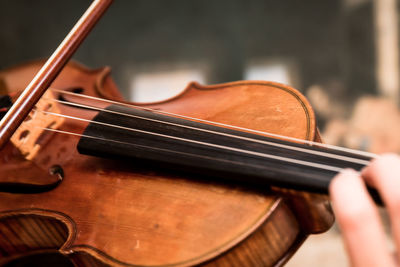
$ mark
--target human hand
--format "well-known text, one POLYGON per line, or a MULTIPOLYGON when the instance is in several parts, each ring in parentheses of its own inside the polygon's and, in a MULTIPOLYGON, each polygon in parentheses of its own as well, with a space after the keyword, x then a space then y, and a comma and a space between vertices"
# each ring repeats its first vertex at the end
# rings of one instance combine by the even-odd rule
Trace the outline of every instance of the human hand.
POLYGON ((369 185, 377 189, 385 205, 389 215, 391 224, 393 238, 398 251, 400 250, 400 157, 393 154, 385 154, 374 160, 360 173, 350 169, 343 171, 332 180, 329 190, 335 215, 341 228, 344 241, 352 266, 399 266, 400 260, 400 256, 399 252, 394 258, 388 248, 382 223, 379 216, 377 208, 367 191, 365 182, 369 185))

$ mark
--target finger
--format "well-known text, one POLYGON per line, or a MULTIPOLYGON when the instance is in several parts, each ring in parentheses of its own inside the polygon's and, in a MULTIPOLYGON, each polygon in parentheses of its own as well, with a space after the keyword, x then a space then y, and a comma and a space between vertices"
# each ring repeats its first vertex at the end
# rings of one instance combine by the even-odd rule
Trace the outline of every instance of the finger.
POLYGON ((377 209, 367 192, 365 185, 360 176, 357 172, 350 170, 345 170, 335 177, 330 184, 329 191, 331 196, 333 208, 338 222, 342 230, 343 239, 351 261, 352 266, 394 266, 393 260, 386 246, 384 231, 379 217, 377 209))
MULTIPOLYGON (((400 248, 400 157, 394 154, 385 154, 374 160, 362 171, 362 175, 365 180, 374 185, 379 192, 388 211, 391 222, 392 231, 398 251, 400 248)), ((397 254, 399 262, 400 262, 399 254, 397 254)))

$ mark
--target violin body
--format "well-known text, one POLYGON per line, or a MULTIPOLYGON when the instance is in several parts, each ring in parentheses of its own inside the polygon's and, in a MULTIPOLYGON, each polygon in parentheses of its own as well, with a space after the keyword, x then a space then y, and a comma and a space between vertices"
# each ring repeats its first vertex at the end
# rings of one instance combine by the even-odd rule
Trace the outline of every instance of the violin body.
MULTIPOLYGON (((63 134, 52 134, 41 147, 36 157, 28 161, 11 143, 0 153, 0 182, 11 182, 52 183, 48 172, 55 166, 62 169, 63 181, 54 189, 40 193, 0 193, 0 264, 4 264, 14 259, 32 254, 56 251, 66 256, 77 266, 188 266, 200 264, 212 266, 266 266, 281 265, 287 261, 309 234, 327 231, 333 222, 333 216, 325 196, 272 188, 253 189, 235 185, 192 179, 185 173, 173 171, 150 165, 97 158, 79 154, 76 148, 80 137, 63 134)), ((149 108, 216 122, 313 141, 320 141, 313 111, 306 99, 297 91, 287 86, 270 82, 245 81, 209 86, 203 86, 191 82, 181 94, 165 101, 140 105, 149 108)), ((124 101, 111 78, 109 68, 90 70, 76 63, 69 63, 50 87, 118 101, 124 101)), ((33 62, 0 72, 0 93, 22 91, 44 62, 33 62)), ((91 120, 97 113, 60 104, 58 108, 63 112, 91 120)), ((60 127, 62 131, 83 133, 88 121, 64 121, 60 127)), ((84 104, 86 100, 54 93, 55 98, 84 104)))

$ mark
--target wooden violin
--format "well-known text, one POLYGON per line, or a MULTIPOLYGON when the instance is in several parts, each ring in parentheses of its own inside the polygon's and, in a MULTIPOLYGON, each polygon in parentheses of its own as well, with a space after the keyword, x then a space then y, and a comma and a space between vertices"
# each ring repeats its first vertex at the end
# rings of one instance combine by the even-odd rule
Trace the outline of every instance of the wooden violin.
MULTIPOLYGON (((10 142, 1 153, 1 182, 11 184, 24 184, 26 192, 0 193, 0 250, 2 264, 23 255, 54 250, 67 256, 78 266, 110 265, 115 266, 186 266, 200 264, 235 266, 266 266, 283 264, 310 233, 318 233, 328 229, 333 220, 326 198, 318 195, 280 191, 280 196, 268 186, 256 187, 230 184, 213 176, 227 176, 187 170, 173 170, 158 161, 147 163, 122 156, 110 160, 79 154, 77 146, 90 122, 100 112, 87 109, 96 100, 79 96, 101 97, 114 101, 123 100, 109 75, 110 69, 90 70, 76 63, 69 63, 51 86, 52 98, 44 97, 44 104, 39 104, 15 134, 17 143, 10 142), (34 157, 27 155, 21 143, 34 143, 38 151, 34 157), (45 192, 29 192, 29 185, 46 188, 55 183, 57 187, 45 192), (81 120, 64 117, 61 124, 56 116, 51 116, 52 111, 81 120), (37 126, 36 120, 55 132, 49 132, 37 126)), ((142 111, 152 116, 156 110, 244 128, 310 140, 318 140, 314 114, 306 99, 294 89, 283 85, 267 82, 236 82, 206 87, 192 82, 181 95, 158 103, 140 105, 155 111, 142 111)), ((33 62, 6 70, 0 73, 3 89, 10 93, 23 89, 44 62, 33 62)), ((132 150, 124 143, 125 151, 132 150)), ((184 132, 183 137, 191 138, 184 132)), ((107 107, 109 103, 99 103, 107 107)))
POLYGON ((111 77, 109 68, 90 70, 76 63, 67 63, 73 52, 111 1, 96 0, 92 7, 48 61, 32 62, 0 72, 1 111, 4 116, 0 124, 0 264, 4 265, 24 256, 41 254, 53 251, 66 256, 75 266, 190 266, 199 264, 213 266, 268 266, 284 264, 310 234, 326 231, 334 222, 327 197, 319 193, 326 193, 330 181, 337 172, 348 167, 359 169, 366 165, 373 155, 319 144, 320 140, 313 111, 306 98, 293 88, 272 82, 244 81, 208 86, 192 83, 179 95, 157 103, 140 104, 124 102, 111 77), (41 100, 32 108, 42 95, 41 100))

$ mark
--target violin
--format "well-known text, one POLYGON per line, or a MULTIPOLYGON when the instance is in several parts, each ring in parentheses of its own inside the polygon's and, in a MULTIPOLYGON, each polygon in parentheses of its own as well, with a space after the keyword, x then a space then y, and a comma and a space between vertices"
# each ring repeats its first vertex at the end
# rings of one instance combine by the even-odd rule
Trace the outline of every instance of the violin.
POLYGON ((0 129, 1 144, 0 161, 0 264, 4 265, 22 257, 55 252, 64 255, 76 266, 190 266, 195 265, 224 266, 278 266, 284 264, 309 235, 326 231, 333 223, 333 215, 325 194, 330 181, 337 172, 348 167, 362 169, 374 155, 321 144, 314 113, 309 103, 296 89, 278 83, 258 81, 241 81, 209 86, 191 82, 180 95, 155 103, 139 104, 125 102, 111 78, 109 68, 90 70, 80 64, 67 61, 99 15, 90 16, 90 12, 103 12, 112 1, 98 0, 47 63, 38 61, 14 67, 0 72, 0 92, 5 95, 0 110, 4 115, 0 129), (49 85, 48 91, 37 102, 49 85))
MULTIPOLYGON (((85 136, 89 136, 88 127, 101 112, 89 109, 98 97, 108 101, 98 104, 102 110, 115 101, 123 101, 110 76, 110 68, 91 70, 77 63, 69 63, 51 86, 52 98, 44 97, 16 133, 17 143, 9 142, 1 154, 1 183, 26 185, 21 189, 13 188, 14 193, 6 192, 0 193, 1 264, 19 257, 53 250, 67 256, 77 266, 159 266, 163 265, 188 266, 200 264, 246 266, 263 266, 280 265, 287 261, 309 234, 323 232, 331 226, 333 219, 326 197, 316 194, 296 193, 266 186, 256 188, 215 179, 218 175, 171 169, 155 160, 143 165, 142 161, 117 155, 106 159, 80 154, 76 147, 85 136), (37 153, 34 157, 27 155, 22 144, 36 144, 37 153), (53 112, 63 115, 61 123, 53 112), (46 131, 37 124, 43 125, 54 131, 46 131)), ((296 90, 277 83, 244 81, 205 87, 193 82, 178 96, 161 102, 137 105, 137 109, 149 116, 161 111, 233 126, 309 140, 319 140, 314 113, 305 98, 296 90)), ((41 60, 1 71, 0 78, 8 93, 18 92, 26 85, 43 64, 41 60)), ((98 146, 95 139, 86 149, 98 146)), ((106 146, 119 145, 117 140, 106 146)), ((123 143, 126 151, 131 150, 123 143)))

